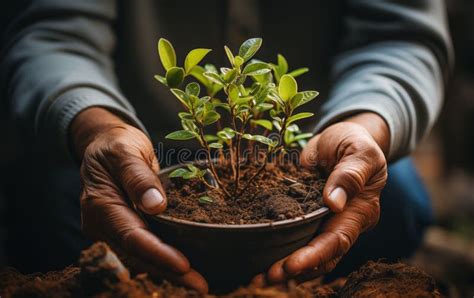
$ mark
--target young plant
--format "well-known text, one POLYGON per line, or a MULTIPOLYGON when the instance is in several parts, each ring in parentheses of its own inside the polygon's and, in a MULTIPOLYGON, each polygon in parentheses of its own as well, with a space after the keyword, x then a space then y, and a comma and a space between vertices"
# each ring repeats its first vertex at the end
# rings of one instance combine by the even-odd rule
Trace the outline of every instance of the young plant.
MULTIPOLYGON (((154 76, 158 81, 168 87, 172 93, 181 103, 184 110, 178 114, 183 129, 168 134, 165 138, 175 140, 185 140, 196 139, 206 153, 207 168, 202 169, 190 164, 185 168, 179 168, 171 173, 169 177, 181 177, 185 179, 198 179, 209 188, 217 189, 229 198, 239 196, 264 170, 272 155, 285 153, 286 148, 302 145, 311 134, 301 132, 295 122, 313 116, 310 112, 295 113, 296 109, 312 100, 318 95, 318 91, 299 91, 295 77, 307 72, 308 68, 301 68, 288 73, 288 64, 285 58, 279 54, 277 64, 267 63, 253 58, 261 46, 262 38, 254 38, 244 41, 236 55, 225 45, 224 49, 230 65, 219 69, 209 63, 203 67, 198 65, 211 50, 201 48, 190 51, 186 57, 183 67, 179 67, 174 49, 170 42, 163 38, 158 41, 158 51, 162 64, 166 71, 164 76, 154 76), (259 170, 241 186, 242 146, 243 139, 249 143, 249 148, 253 148, 257 142, 265 147, 265 155, 262 163, 258 166, 258 161, 254 161, 259 170), (225 185, 218 176, 212 156, 212 150, 222 150, 228 148, 230 152, 229 164, 232 170, 234 184, 231 190, 225 185), (221 123, 221 113, 227 113, 230 117, 229 123, 221 123), (198 81, 191 81, 182 88, 183 83, 189 76, 198 81), (208 132, 212 126, 217 126, 217 133, 212 135, 208 132), (274 130, 278 135, 278 139, 273 139, 268 136, 274 130), (211 183, 205 178, 208 173, 216 183, 211 183), (201 95, 201 85, 206 89, 205 96, 201 95), (264 132, 260 134, 253 133, 259 129, 264 132)), ((200 198, 203 203, 213 202, 208 196, 200 198)))

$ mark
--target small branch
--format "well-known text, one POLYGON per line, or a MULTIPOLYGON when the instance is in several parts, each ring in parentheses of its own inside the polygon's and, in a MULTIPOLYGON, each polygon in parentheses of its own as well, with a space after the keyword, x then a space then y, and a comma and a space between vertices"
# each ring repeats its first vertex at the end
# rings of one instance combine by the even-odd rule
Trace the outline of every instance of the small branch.
POLYGON ((269 150, 266 155, 264 161, 260 167, 257 171, 247 182, 237 195, 238 198, 249 186, 250 186, 257 176, 258 176, 262 173, 265 168, 268 161, 269 157, 273 151, 274 150, 269 150))
POLYGON ((276 152, 282 148, 282 146, 284 135, 286 130, 287 120, 288 117, 285 116, 283 120, 282 126, 280 132, 278 145, 267 151, 264 161, 262 165, 252 177, 248 180, 246 184, 243 188, 238 194, 237 197, 241 195, 245 189, 247 189, 252 183, 255 179, 257 177, 263 172, 270 157, 272 153, 276 152))
MULTIPOLYGON (((235 118, 234 107, 236 106, 232 106, 231 108, 230 106, 230 111, 232 123, 233 128, 237 135, 236 134, 235 151, 235 159, 230 159, 233 160, 233 165, 235 169, 234 181, 235 181, 234 193, 235 195, 238 189, 240 174, 240 152, 241 134, 237 128, 237 126, 235 118)), ((243 129, 242 127, 240 131, 243 129)))
POLYGON ((201 139, 203 144, 205 148, 207 160, 209 165, 209 169, 214 177, 214 178, 219 186, 220 190, 229 198, 231 198, 231 196, 227 190, 226 190, 218 176, 213 163, 211 154, 211 150, 207 142, 204 137, 204 134, 202 126, 200 126, 199 129, 201 139))

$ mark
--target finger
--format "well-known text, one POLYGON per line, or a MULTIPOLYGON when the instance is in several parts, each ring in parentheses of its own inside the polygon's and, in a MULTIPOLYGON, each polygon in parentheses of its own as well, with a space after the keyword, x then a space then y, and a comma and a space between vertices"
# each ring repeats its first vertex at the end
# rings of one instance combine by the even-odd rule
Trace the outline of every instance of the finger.
POLYGON ((149 262, 155 266, 161 268, 165 268, 179 274, 189 273, 190 267, 189 261, 181 252, 169 245, 163 242, 149 231, 143 228, 136 228, 125 234, 122 239, 123 245, 129 253, 149 262))
POLYGON ((138 262, 138 268, 144 272, 148 272, 152 277, 163 279, 179 284, 188 288, 194 289, 200 293, 206 294, 209 289, 207 282, 202 275, 195 270, 191 269, 187 272, 183 274, 171 273, 169 271, 156 267, 154 267, 149 264, 142 262, 138 262))
POLYGON ((207 294, 209 289, 209 287, 206 281, 202 275, 196 271, 195 270, 191 270, 191 271, 181 276, 178 276, 174 281, 179 283, 186 287, 194 289, 201 293, 207 294))
MULTIPOLYGON (((327 161, 323 161, 318 159, 318 143, 321 135, 317 135, 310 140, 307 145, 304 149, 301 156, 301 162, 303 166, 313 168, 318 166, 327 166, 327 161)), ((337 213, 342 211, 344 207, 347 200, 347 195, 343 188, 338 187, 333 192, 332 190, 331 195, 325 197, 325 203, 332 211, 337 213)))
POLYGON ((250 285, 251 286, 257 288, 261 288, 267 286, 266 278, 265 274, 262 273, 257 275, 251 280, 250 285))
POLYGON ((337 213, 343 210, 347 200, 355 196, 361 192, 369 180, 375 173, 376 169, 373 162, 370 162, 365 156, 350 155, 342 158, 338 164, 334 168, 327 180, 323 192, 323 199, 326 205, 333 211, 337 213))
POLYGON ((277 284, 285 282, 288 278, 289 277, 285 270, 283 269, 283 265, 287 259, 288 258, 283 258, 272 265, 268 271, 266 275, 266 281, 270 284, 277 284))
POLYGON ((313 270, 306 272, 303 273, 295 277, 295 281, 299 284, 320 277, 325 274, 330 272, 334 269, 341 258, 336 258, 327 263, 321 265, 313 270))
POLYGON ((296 251, 288 257, 286 261, 283 265, 285 271, 289 276, 294 276, 319 267, 345 255, 361 233, 374 224, 378 219, 379 212, 378 199, 370 201, 356 198, 349 202, 345 211, 335 215, 328 220, 324 226, 321 234, 316 237, 306 246, 296 251))
POLYGON ((130 208, 124 201, 118 198, 112 199, 118 196, 114 191, 104 192, 104 190, 95 193, 86 186, 81 198, 82 220, 82 228, 85 234, 95 240, 106 240, 111 242, 122 248, 127 254, 138 257, 146 261, 155 266, 163 267, 181 274, 189 271, 190 267, 189 263, 182 253, 170 246, 164 243, 153 234, 146 229, 146 225, 135 211, 130 208), (101 196, 108 195, 103 199, 95 197, 101 196))
POLYGON ((120 183, 133 202, 145 213, 153 215, 161 213, 167 208, 166 196, 160 181, 156 173, 158 166, 156 158, 153 154, 149 163, 143 157, 134 155, 124 156, 117 163, 115 170, 120 183))

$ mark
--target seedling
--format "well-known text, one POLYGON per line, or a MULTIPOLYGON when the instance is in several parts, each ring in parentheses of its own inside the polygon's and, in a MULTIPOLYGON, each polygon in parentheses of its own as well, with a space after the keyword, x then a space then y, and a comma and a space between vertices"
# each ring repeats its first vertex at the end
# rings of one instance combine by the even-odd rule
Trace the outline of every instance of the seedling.
MULTIPOLYGON (((204 67, 198 65, 211 50, 202 48, 195 49, 189 52, 185 59, 183 67, 178 66, 174 48, 168 40, 161 38, 158 43, 158 51, 163 66, 167 73, 163 76, 155 75, 158 81, 168 87, 185 109, 177 115, 181 120, 182 129, 168 134, 165 138, 175 140, 186 140, 195 139, 206 152, 206 168, 201 169, 191 164, 171 172, 170 177, 181 177, 185 179, 198 179, 209 188, 217 189, 229 198, 239 196, 264 170, 272 155, 285 154, 287 148, 301 145, 313 134, 301 132, 295 122, 313 116, 310 112, 295 113, 296 109, 312 100, 318 95, 318 91, 298 91, 296 77, 307 72, 308 68, 300 68, 288 73, 288 63, 282 55, 277 55, 277 64, 267 63, 253 58, 262 44, 262 38, 253 38, 245 41, 240 47, 237 56, 225 45, 224 49, 230 65, 219 68, 207 63, 204 67), (250 179, 241 184, 242 150, 243 139, 247 141, 250 148, 254 148, 255 144, 261 144, 265 149, 263 160, 253 160, 258 169, 250 179), (212 150, 223 150, 226 147, 230 152, 230 163, 234 182, 231 190, 223 184, 216 171, 215 164, 212 158, 212 150), (221 123, 221 113, 227 113, 230 119, 229 123, 221 123), (217 184, 210 183, 204 178, 208 170, 217 184), (273 139, 268 136, 272 132, 276 132, 279 138, 273 139), (213 125, 218 129, 216 134, 209 133, 213 125), (181 87, 188 77, 195 80, 181 87), (258 127, 263 133, 256 133, 258 127), (201 92, 201 86, 206 90, 201 92)), ((206 196, 200 198, 200 203, 212 203, 212 199, 206 196)))

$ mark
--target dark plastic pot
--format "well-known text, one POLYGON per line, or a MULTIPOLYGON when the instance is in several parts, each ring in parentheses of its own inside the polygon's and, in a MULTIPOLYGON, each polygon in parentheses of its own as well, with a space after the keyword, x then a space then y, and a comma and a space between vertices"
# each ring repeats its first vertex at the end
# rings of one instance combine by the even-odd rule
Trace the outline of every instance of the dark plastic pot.
MULTIPOLYGON (((241 285, 245 285, 257 274, 265 271, 275 262, 308 243, 316 233, 323 217, 329 213, 328 209, 324 207, 309 214, 292 219, 270 223, 237 225, 199 223, 170 217, 163 215, 146 217, 152 231, 158 235, 162 240, 183 252, 189 259, 193 268, 202 274, 209 283, 211 289, 224 291, 233 289, 241 285)), ((170 183, 168 174, 177 167, 172 167, 160 171, 159 176, 165 189, 170 183)))

